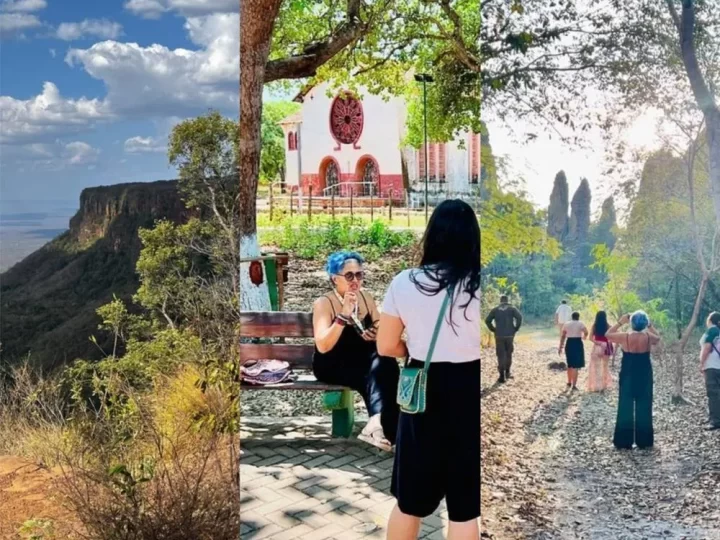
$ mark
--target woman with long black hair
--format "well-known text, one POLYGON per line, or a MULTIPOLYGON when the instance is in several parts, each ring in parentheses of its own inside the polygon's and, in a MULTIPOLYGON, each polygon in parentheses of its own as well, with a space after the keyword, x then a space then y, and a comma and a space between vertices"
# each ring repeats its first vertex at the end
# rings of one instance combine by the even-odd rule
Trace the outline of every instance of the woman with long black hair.
POLYGON ((392 540, 416 539, 422 519, 433 513, 445 497, 450 522, 448 536, 450 540, 474 540, 479 538, 480 494, 480 230, 476 215, 469 205, 459 200, 446 200, 436 208, 429 221, 422 244, 422 254, 417 268, 403 271, 393 279, 384 300, 377 340, 380 355, 409 359, 402 374, 398 394, 400 400, 408 373, 419 374, 423 369, 426 377, 413 389, 419 391, 421 405, 415 410, 401 409, 398 427, 391 490, 398 502, 389 520, 387 539, 392 540), (401 340, 404 332, 408 341, 401 340))
POLYGON ((612 378, 609 366, 609 359, 614 353, 614 347, 605 336, 610 328, 605 311, 598 311, 596 315, 594 323, 591 327, 590 332, 590 339, 593 344, 588 371, 587 388, 588 392, 603 392, 611 387, 612 383, 612 378))

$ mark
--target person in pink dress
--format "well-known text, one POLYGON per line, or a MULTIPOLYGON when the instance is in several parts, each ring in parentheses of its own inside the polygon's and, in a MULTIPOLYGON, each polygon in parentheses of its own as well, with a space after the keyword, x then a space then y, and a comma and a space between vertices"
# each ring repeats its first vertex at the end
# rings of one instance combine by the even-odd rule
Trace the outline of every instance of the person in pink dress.
POLYGON ((603 392, 612 385, 612 378, 609 366, 609 359, 614 353, 613 345, 608 340, 606 335, 610 327, 607 319, 607 315, 605 311, 599 311, 596 315, 594 323, 590 330, 590 339, 593 344, 589 365, 587 384, 587 391, 592 392, 603 392))

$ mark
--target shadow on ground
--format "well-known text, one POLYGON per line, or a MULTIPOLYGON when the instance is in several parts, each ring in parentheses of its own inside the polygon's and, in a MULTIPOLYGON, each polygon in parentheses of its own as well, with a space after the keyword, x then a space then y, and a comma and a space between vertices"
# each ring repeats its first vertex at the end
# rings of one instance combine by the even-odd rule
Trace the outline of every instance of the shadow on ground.
MULTIPOLYGON (((303 418, 243 419, 241 430, 240 480, 241 488, 241 539, 298 538, 316 531, 321 538, 384 538, 387 519, 396 502, 389 492, 394 456, 354 439, 337 439, 330 437, 330 419, 303 418)), ((435 514, 424 521, 421 538, 441 538, 447 517, 442 506, 435 514)))

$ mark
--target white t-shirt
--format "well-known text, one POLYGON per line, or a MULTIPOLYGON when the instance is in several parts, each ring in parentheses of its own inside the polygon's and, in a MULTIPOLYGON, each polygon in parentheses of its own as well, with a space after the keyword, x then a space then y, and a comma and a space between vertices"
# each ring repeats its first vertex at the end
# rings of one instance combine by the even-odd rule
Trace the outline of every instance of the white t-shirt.
POLYGON ((556 313, 558 317, 558 323, 561 325, 571 320, 572 312, 572 308, 566 304, 562 304, 557 308, 556 313))
POLYGON ((583 337, 583 334, 588 332, 586 326, 580 321, 575 321, 571 320, 563 325, 563 330, 566 334, 566 338, 579 338, 583 337))
MULTIPOLYGON (((444 290, 433 296, 420 291, 410 279, 411 273, 415 273, 418 282, 432 284, 420 270, 404 270, 394 278, 389 287, 383 303, 383 313, 400 318, 405 326, 407 335, 407 345, 410 356, 414 359, 425 361, 440 310, 446 295, 444 290)), ((452 307, 452 327, 449 321, 451 307, 449 306, 440 329, 431 362, 445 362, 462 363, 480 359, 481 344, 480 339, 481 318, 480 309, 480 290, 465 310, 463 307, 471 298, 465 291, 455 298, 452 307)))

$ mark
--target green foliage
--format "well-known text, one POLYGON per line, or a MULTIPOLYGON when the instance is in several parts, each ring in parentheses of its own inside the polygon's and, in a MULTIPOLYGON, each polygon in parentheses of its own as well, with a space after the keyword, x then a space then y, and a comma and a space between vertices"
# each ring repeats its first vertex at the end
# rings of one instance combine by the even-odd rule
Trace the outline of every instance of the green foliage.
POLYGON ((263 184, 283 179, 285 172, 285 156, 286 140, 279 122, 288 116, 300 110, 300 104, 292 102, 278 102, 270 101, 263 104, 261 132, 261 143, 260 180, 263 184))
MULTIPOLYGON (((517 296, 517 304, 526 316, 544 317, 554 312, 558 299, 558 293, 552 281, 553 260, 548 256, 543 254, 525 255, 501 255, 495 258, 488 266, 483 269, 483 273, 488 276, 488 281, 502 279, 514 284, 514 292, 517 296), (503 276, 503 278, 493 277, 494 276, 503 276)), ((483 281, 483 296, 494 288, 483 281)))
POLYGON ((238 127, 237 122, 223 117, 216 111, 210 111, 208 114, 181 122, 174 127, 170 136, 168 151, 168 159, 170 164, 178 168, 181 192, 189 208, 207 208, 217 212, 226 220, 236 212, 236 200, 239 189, 237 174, 238 167, 237 162, 238 127))
POLYGON ((543 253, 553 258, 557 258, 560 254, 560 247, 557 241, 547 236, 542 221, 530 202, 522 197, 513 193, 504 193, 498 188, 488 186, 489 197, 483 204, 480 216, 480 223, 482 232, 481 259, 483 265, 488 265, 496 256, 521 254, 526 255, 543 253))
MULTIPOLYGON (((444 139, 451 131, 477 128, 480 115, 480 14, 476 0, 457 0, 453 2, 408 0, 381 0, 362 4, 356 16, 365 23, 362 37, 318 68, 312 83, 330 81, 336 88, 345 87, 354 90, 363 85, 373 95, 417 95, 417 84, 408 74, 414 72, 431 73, 436 81, 432 84, 431 113, 444 139)), ((312 52, 331 37, 347 19, 346 3, 297 1, 283 3, 272 37, 271 60, 312 52)), ((273 85, 288 90, 288 83, 279 81, 273 85)))
POLYGON ((204 370, 208 366, 217 362, 213 357, 207 354, 199 338, 189 330, 164 329, 156 331, 151 339, 141 341, 130 335, 125 354, 119 358, 109 357, 98 362, 77 360, 63 371, 62 384, 67 390, 75 419, 95 438, 110 447, 129 445, 142 431, 144 423, 135 397, 152 391, 157 379, 173 375, 181 366, 190 365, 198 366, 204 370), (102 417, 104 425, 112 428, 104 432, 97 429, 94 421, 88 424, 83 420, 89 412, 102 417))
POLYGON ((368 225, 355 222, 350 218, 343 218, 322 224, 314 225, 304 221, 297 225, 289 221, 280 227, 263 233, 261 243, 274 245, 281 249, 294 252, 299 257, 309 259, 326 255, 334 251, 345 249, 352 249, 363 250, 366 256, 374 258, 378 257, 397 247, 410 247, 417 242, 416 236, 411 232, 394 232, 384 222, 376 221, 368 225))
POLYGON ((136 265, 141 284, 135 296, 135 300, 158 317, 163 316, 174 322, 181 316, 186 291, 193 290, 193 270, 198 266, 207 266, 207 259, 193 253, 189 247, 195 237, 202 236, 210 236, 213 232, 210 224, 194 219, 185 224, 177 226, 167 220, 159 221, 153 229, 141 229, 139 234, 143 247, 136 265))
POLYGON ((51 540, 56 538, 54 530, 55 530, 54 523, 51 519, 36 518, 25 521, 19 529, 18 533, 23 540, 51 540))

